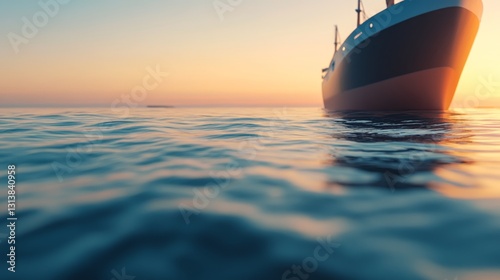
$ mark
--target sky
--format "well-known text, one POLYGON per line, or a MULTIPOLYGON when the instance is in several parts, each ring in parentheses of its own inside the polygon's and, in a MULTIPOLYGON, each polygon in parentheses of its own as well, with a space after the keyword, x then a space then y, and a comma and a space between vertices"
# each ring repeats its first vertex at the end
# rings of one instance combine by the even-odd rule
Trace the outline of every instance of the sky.
MULTIPOLYGON (((343 39, 356 27, 355 1, 343 0, 188 0, 58 0, 24 0, 0 0, 0 106, 108 106, 126 102, 143 105, 206 106, 322 106, 321 81, 321 69, 328 65, 333 53, 334 25, 338 24, 343 39)), ((465 69, 453 103, 454 107, 500 106, 500 40, 497 35, 500 19, 494 12, 500 10, 500 0, 483 0, 485 11, 479 34, 465 69), (476 94, 486 83, 489 94, 476 94)), ((385 7, 384 0, 364 0, 368 15, 374 15, 385 7)))

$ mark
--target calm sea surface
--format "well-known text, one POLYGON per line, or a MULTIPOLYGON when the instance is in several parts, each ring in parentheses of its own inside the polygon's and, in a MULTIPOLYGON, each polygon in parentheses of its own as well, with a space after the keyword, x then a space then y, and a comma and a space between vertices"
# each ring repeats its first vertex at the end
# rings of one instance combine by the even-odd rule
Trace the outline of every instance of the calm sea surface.
POLYGON ((125 116, 104 109, 0 109, 0 157, 2 180, 0 192, 0 279, 106 280, 261 279, 381 279, 489 280, 500 279, 500 111, 487 109, 442 113, 330 113, 318 108, 135 109, 125 116), (16 164, 16 273, 8 272, 7 169, 8 164, 16 164))

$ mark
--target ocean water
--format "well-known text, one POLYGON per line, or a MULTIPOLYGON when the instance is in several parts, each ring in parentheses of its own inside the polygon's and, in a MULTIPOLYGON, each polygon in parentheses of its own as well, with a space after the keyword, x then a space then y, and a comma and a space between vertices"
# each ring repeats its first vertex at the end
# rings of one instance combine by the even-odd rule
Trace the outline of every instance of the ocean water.
POLYGON ((107 108, 93 109, 1 109, 0 114, 0 151, 2 182, 0 192, 0 279, 132 280, 235 279, 371 279, 392 279, 479 280, 500 279, 500 110, 475 109, 445 112, 340 113, 314 108, 210 108, 134 109, 124 116, 107 108), (16 273, 8 272, 7 171, 8 165, 16 165, 16 273))

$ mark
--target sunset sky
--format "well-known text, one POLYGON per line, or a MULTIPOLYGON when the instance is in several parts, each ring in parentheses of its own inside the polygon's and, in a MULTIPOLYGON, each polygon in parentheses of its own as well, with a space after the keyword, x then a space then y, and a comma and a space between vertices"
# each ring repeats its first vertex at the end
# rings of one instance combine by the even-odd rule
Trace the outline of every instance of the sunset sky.
MULTIPOLYGON (((321 69, 327 66, 333 52, 333 25, 339 25, 342 38, 346 38, 355 26, 355 0, 319 0, 315 1, 295 0, 244 0, 221 16, 214 7, 214 0, 105 0, 74 0, 57 6, 49 5, 53 12, 44 23, 43 10, 38 1, 24 1, 9 0, 0 2, 0 58, 0 106, 49 106, 53 105, 86 106, 93 105, 108 106, 127 95, 135 88, 142 85, 152 69, 156 68, 169 73, 167 77, 149 80, 150 87, 140 105, 165 104, 180 106, 321 106, 321 69), (31 22, 37 20, 43 25, 17 45, 17 52, 11 43, 13 34, 23 36, 24 16, 31 22)), ((498 38, 500 0, 483 0, 485 10, 480 31, 455 97, 454 106, 500 106, 500 42, 498 38), (473 98, 475 90, 487 80, 494 94, 485 98, 473 98)), ((368 14, 373 15, 384 8, 385 0, 364 0, 368 14)), ((52 3, 56 0, 41 0, 52 3)))

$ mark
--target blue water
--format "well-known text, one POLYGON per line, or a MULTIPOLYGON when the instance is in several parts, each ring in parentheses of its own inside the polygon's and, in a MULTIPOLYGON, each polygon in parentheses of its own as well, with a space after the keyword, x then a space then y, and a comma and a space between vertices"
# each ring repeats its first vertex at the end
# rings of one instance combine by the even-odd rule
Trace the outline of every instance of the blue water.
POLYGON ((500 114, 498 110, 471 110, 443 113, 436 112, 366 113, 329 113, 317 108, 255 109, 251 108, 135 109, 125 116, 103 109, 1 109, 0 114, 0 158, 2 171, 0 225, 1 279, 116 279, 142 280, 157 279, 292 279, 394 279, 477 280, 500 279, 500 114), (16 273, 7 271, 7 181, 7 164, 16 164, 17 188, 16 273))

